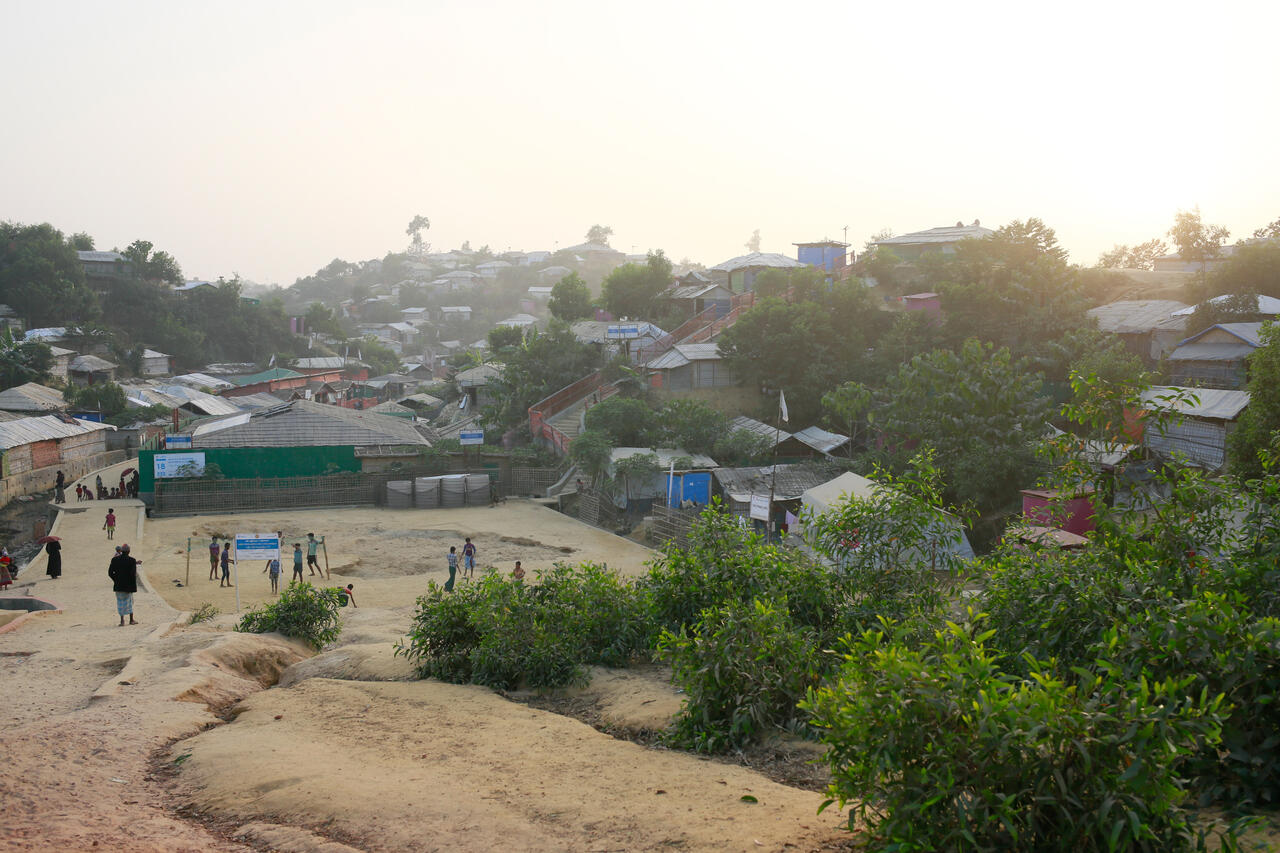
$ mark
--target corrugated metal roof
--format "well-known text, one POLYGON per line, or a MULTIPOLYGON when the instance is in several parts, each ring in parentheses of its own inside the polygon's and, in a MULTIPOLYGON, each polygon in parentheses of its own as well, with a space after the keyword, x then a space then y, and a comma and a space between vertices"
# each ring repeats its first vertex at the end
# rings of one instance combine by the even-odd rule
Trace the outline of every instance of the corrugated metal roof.
POLYGON ((1251 397, 1247 391, 1225 389, 1189 388, 1174 386, 1154 386, 1142 394, 1143 401, 1156 407, 1178 412, 1187 416, 1220 420, 1234 420, 1248 405, 1251 397), (1195 395, 1195 402, 1179 403, 1175 401, 1162 400, 1158 398, 1171 396, 1180 392, 1186 392, 1195 395))
POLYGON ((732 297, 731 291, 717 284, 707 284, 687 285, 670 288, 663 294, 666 298, 680 300, 695 299, 714 291, 721 291, 727 299, 732 297))
POLYGON ((657 456, 661 467, 666 471, 675 459, 686 458, 691 459, 691 464, 686 468, 678 468, 677 470, 716 468, 718 464, 714 459, 703 454, 692 453, 678 448, 662 448, 654 449, 638 447, 618 447, 611 451, 611 464, 618 462, 636 455, 653 454, 657 456))
POLYGON ((415 393, 401 398, 402 401, 412 401, 428 407, 440 405, 444 402, 441 399, 425 393, 415 393))
POLYGON ((1243 360, 1256 348, 1242 342, 1238 344, 1222 343, 1194 343, 1184 344, 1176 348, 1168 357, 1170 361, 1230 361, 1243 360))
POLYGON ((74 350, 66 349, 53 345, 48 345, 51 353, 56 358, 76 354, 74 350))
MULTIPOLYGON (((1265 295, 1257 295, 1257 300, 1255 308, 1256 313, 1268 315, 1280 315, 1280 299, 1265 295)), ((1213 304, 1218 305, 1237 298, 1235 295, 1225 294, 1213 298, 1207 301, 1213 304)), ((1197 306, 1188 306, 1176 312, 1180 316, 1193 314, 1197 306)))
POLYGON ((236 387, 231 383, 204 373, 197 372, 180 375, 172 378, 173 383, 191 386, 196 388, 207 387, 218 389, 222 389, 236 387))
POLYGON ((821 429, 815 425, 794 433, 795 438, 806 445, 821 453, 828 454, 848 443, 848 437, 821 429))
POLYGON ((22 385, 7 389, 0 393, 0 410, 21 412, 58 411, 65 409, 67 404, 61 391, 34 383, 26 383, 22 385))
POLYGON ((768 440, 771 444, 784 442, 792 437, 791 433, 776 428, 747 416, 737 416, 729 422, 731 431, 746 430, 756 434, 768 440))
POLYGON ((275 380, 295 378, 299 378, 304 375, 291 369, 277 367, 249 375, 234 378, 235 384, 240 387, 275 380))
POLYGON ((1087 313, 1096 320, 1101 330, 1118 334, 1142 334, 1161 326, 1174 317, 1175 313, 1189 306, 1184 303, 1171 300, 1122 300, 1090 309, 1087 313))
POLYGON ((471 387, 487 385, 489 381, 501 375, 501 370, 493 365, 484 364, 458 372, 455 376, 455 380, 460 387, 471 387))
POLYGON ((221 421, 208 422, 211 426, 193 431, 196 447, 362 446, 380 444, 411 444, 422 445, 428 443, 407 419, 365 411, 359 411, 302 400, 297 400, 274 408, 242 413, 226 420, 234 421, 231 425, 217 426, 221 421))
POLYGON ((160 386, 160 390, 164 393, 182 400, 184 405, 210 416, 216 416, 233 414, 241 411, 240 406, 227 398, 213 395, 182 385, 160 386))
POLYGON ((50 340, 59 340, 65 338, 67 334, 67 327, 42 327, 44 328, 28 329, 24 334, 24 340, 30 341, 35 340, 47 341, 50 340))
POLYGON ((150 349, 144 349, 143 356, 145 358, 169 358, 168 354, 150 349))
POLYGON ((77 251, 78 259, 82 262, 117 262, 125 260, 125 255, 115 251, 84 250, 82 251, 77 251))
POLYGON ((217 285, 213 282, 201 280, 189 280, 180 285, 177 285, 172 288, 175 292, 187 292, 199 289, 205 287, 216 289, 217 285))
POLYGON ((169 395, 152 386, 140 385, 122 385, 126 398, 140 407, 145 407, 157 405, 164 405, 170 408, 178 408, 185 402, 180 398, 169 395))
POLYGON ((877 241, 875 245, 907 245, 949 243, 965 239, 980 239, 995 234, 994 230, 976 224, 967 226, 961 225, 957 226, 939 227, 906 234, 877 241))
POLYGON ((339 356, 331 356, 329 357, 310 357, 297 359, 294 363, 294 367, 300 370, 307 369, 341 369, 346 367, 346 359, 339 356))
POLYGON ((64 422, 59 416, 47 415, 39 417, 27 417, 0 423, 0 449, 6 450, 33 442, 65 438, 102 430, 115 430, 111 425, 76 419, 69 419, 71 423, 64 422))
POLYGON ((647 363, 646 367, 653 369, 670 369, 680 367, 695 361, 706 361, 721 360, 722 356, 719 352, 717 343, 684 344, 676 345, 671 349, 647 363))
POLYGON ((74 372, 97 372, 101 371, 114 370, 118 365, 94 355, 81 355, 71 360, 68 369, 74 372))
POLYGON ((711 269, 727 272, 732 272, 740 269, 761 268, 780 268, 787 269, 798 268, 806 266, 799 261, 778 253, 770 253, 754 252, 745 255, 734 257, 716 265, 711 269))
POLYGON ((231 402, 242 410, 268 408, 280 405, 282 401, 281 398, 266 392, 261 392, 253 394, 240 395, 230 398, 225 398, 227 402, 231 402))
POLYGON ((776 478, 772 466, 733 468, 719 468, 712 472, 722 490, 735 502, 749 503, 753 495, 768 496, 772 492, 776 501, 798 500, 806 491, 830 480, 839 469, 834 465, 807 463, 776 466, 776 478))
MULTIPOLYGON (((1255 348, 1261 346, 1260 334, 1263 323, 1259 322, 1238 322, 1236 323, 1223 323, 1213 325, 1184 340, 1182 344, 1189 344, 1216 331, 1224 332, 1232 337, 1250 345, 1255 348)), ((1215 341, 1212 343, 1225 343, 1215 341)))
POLYGON ((497 322, 494 326, 501 327, 526 327, 535 324, 538 319, 526 313, 519 313, 497 322))

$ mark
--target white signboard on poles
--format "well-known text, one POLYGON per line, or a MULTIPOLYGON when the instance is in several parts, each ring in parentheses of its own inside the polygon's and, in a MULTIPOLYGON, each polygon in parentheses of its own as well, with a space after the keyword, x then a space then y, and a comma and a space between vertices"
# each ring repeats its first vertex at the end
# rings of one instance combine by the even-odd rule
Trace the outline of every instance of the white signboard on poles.
POLYGON ((638 338, 640 335, 640 327, 637 325, 607 325, 606 330, 606 339, 622 340, 638 338))
POLYGON ((159 478, 167 478, 203 476, 205 468, 205 452, 193 452, 191 453, 158 453, 153 457, 154 469, 154 477, 159 478))
POLYGON ((271 560, 280 558, 280 542, 275 533, 236 533, 235 538, 235 555, 237 560, 271 560))
POLYGON ((750 507, 750 518, 768 522, 769 519, 770 498, 766 495, 752 495, 750 507))
POLYGON ((462 430, 459 434, 459 443, 464 446, 475 445, 483 445, 484 441, 484 432, 481 430, 462 430))

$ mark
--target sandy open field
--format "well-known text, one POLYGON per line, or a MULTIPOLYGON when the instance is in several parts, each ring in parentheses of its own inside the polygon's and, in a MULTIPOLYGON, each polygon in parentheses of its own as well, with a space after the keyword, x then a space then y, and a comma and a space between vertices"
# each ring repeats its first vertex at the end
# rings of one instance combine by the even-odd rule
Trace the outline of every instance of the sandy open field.
MULTIPOLYGON (((0 850, 289 851, 296 853, 421 850, 841 850, 851 841, 834 810, 818 817, 819 795, 772 782, 752 770, 616 739, 573 719, 510 700, 486 689, 417 680, 392 648, 408 624, 414 599, 430 581, 445 579, 443 553, 470 534, 479 546, 480 563, 508 570, 516 558, 535 568, 560 560, 598 560, 637 574, 650 551, 537 506, 513 502, 496 509, 419 511, 339 510, 145 521, 138 504, 117 501, 118 540, 132 543, 152 589, 136 595, 137 626, 119 627, 105 566, 111 553, 97 510, 64 513, 55 532, 63 537, 64 577, 45 578, 43 556, 24 569, 11 595, 33 594, 58 601, 63 612, 20 619, 0 637, 0 753, 5 759, 0 781, 0 850), (282 529, 291 537, 311 531, 328 536, 332 583, 355 583, 360 609, 344 609, 341 640, 319 654, 279 637, 235 634, 233 613, 190 627, 180 611, 207 601, 230 612, 234 593, 208 581, 207 534, 282 529), (185 544, 192 532, 199 538, 189 586, 185 585, 185 544)), ((659 676, 601 672, 592 684, 603 712, 621 724, 657 729, 679 707, 679 695, 659 676)), ((248 565, 241 577, 242 606, 270 597, 262 565, 248 565)))
MULTIPOLYGON (((332 586, 354 583, 358 606, 400 607, 412 605, 431 580, 442 584, 447 578, 446 556, 450 545, 461 549, 468 535, 477 547, 477 574, 490 567, 509 573, 518 558, 526 569, 547 568, 557 562, 600 562, 631 576, 641 574, 654 552, 637 544, 592 527, 531 501, 512 500, 496 507, 425 510, 358 508, 334 510, 303 510, 232 515, 153 519, 146 522, 144 545, 151 557, 143 566, 157 591, 178 610, 192 610, 208 601, 227 613, 235 609, 235 592, 209 580, 208 546, 211 535, 230 536, 236 533, 283 531, 288 544, 305 541, 308 531, 325 538, 332 586), (190 586, 185 585, 187 538, 191 538, 190 586)), ((263 560, 238 565, 242 607, 272 598, 263 560)), ((282 560, 282 584, 291 578, 291 553, 282 560)))

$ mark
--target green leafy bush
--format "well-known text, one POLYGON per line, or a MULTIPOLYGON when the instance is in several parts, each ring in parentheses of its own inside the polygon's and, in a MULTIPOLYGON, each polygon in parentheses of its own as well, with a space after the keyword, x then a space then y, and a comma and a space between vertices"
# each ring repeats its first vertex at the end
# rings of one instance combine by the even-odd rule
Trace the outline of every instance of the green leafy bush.
POLYGON ((723 511, 716 502, 704 510, 692 529, 685 548, 670 547, 652 566, 642 582, 656 627, 678 633, 682 627, 699 622, 704 611, 731 601, 771 600, 784 601, 793 624, 815 628, 823 643, 835 637, 825 633, 836 628, 842 587, 832 571, 795 550, 765 543, 761 536, 741 525, 738 518, 723 511))
POLYGON ((277 600, 263 606, 248 609, 235 629, 240 632, 257 633, 278 632, 286 636, 301 639, 318 649, 337 639, 341 632, 339 609, 342 605, 342 595, 337 589, 317 588, 306 582, 293 581, 283 590, 277 600))
POLYGON ((580 566, 559 565, 538 574, 540 583, 530 585, 490 572, 475 583, 463 585, 450 594, 433 583, 426 595, 419 597, 413 627, 395 651, 415 664, 420 675, 457 683, 476 683, 507 690, 521 685, 538 688, 563 686, 583 681, 585 665, 623 666, 645 648, 652 633, 641 594, 630 582, 604 567, 586 563, 580 566))
POLYGON ((1249 803, 1272 805, 1280 801, 1280 619, 1254 617, 1246 606, 1244 595, 1207 592, 1192 600, 1165 599, 1129 615, 1107 632, 1095 652, 1121 665, 1129 679, 1176 679, 1190 682, 1189 692, 1224 696, 1229 712, 1224 715, 1221 744, 1208 742, 1184 765, 1206 802, 1220 802, 1236 808, 1249 803))
POLYGON ((921 646, 913 649, 877 630, 852 642, 838 681, 813 691, 803 704, 824 734, 833 776, 828 803, 853 804, 848 821, 863 821, 871 833, 873 850, 1192 850, 1205 841, 1179 806, 1186 795, 1176 765, 1203 744, 1218 741, 1222 699, 1194 689, 1192 679, 1128 680, 1118 666, 1100 665, 1098 673, 1079 672, 1076 684, 1069 684, 1040 661, 1027 661, 1028 679, 1006 672, 1000 654, 987 646, 993 632, 950 624, 921 646))
POLYGON ((798 722, 797 703, 816 682, 819 665, 813 630, 792 624, 785 599, 777 602, 754 599, 750 601, 731 600, 722 605, 704 610, 696 624, 674 633, 666 630, 659 641, 659 653, 672 664, 674 682, 688 695, 669 738, 674 744, 702 752, 713 752, 741 746, 771 727, 794 725, 798 722))

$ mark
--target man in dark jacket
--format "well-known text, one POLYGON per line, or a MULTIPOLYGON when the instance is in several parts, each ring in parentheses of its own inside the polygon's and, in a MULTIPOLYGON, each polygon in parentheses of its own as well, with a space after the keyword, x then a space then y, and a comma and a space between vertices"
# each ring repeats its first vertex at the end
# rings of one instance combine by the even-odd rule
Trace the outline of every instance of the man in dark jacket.
POLYGON ((140 562, 131 557, 129 544, 123 544, 109 564, 108 575, 112 579, 117 601, 117 607, 120 618, 119 626, 125 625, 124 619, 128 614, 130 625, 138 624, 133 617, 133 597, 137 589, 137 566, 140 562))

